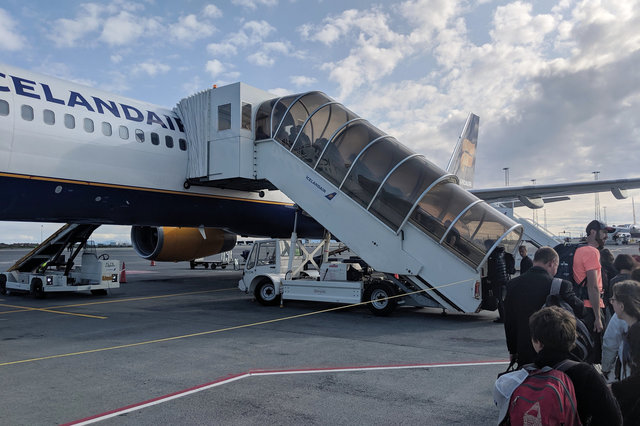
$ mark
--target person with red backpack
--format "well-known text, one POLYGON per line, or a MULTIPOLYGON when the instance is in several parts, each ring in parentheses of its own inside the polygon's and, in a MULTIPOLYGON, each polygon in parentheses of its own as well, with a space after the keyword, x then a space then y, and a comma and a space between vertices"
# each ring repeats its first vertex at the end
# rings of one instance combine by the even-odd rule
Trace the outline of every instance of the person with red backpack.
POLYGON ((623 419, 617 402, 601 374, 590 364, 573 360, 570 351, 575 343, 576 335, 576 321, 574 316, 564 309, 554 306, 541 309, 530 317, 530 333, 533 346, 537 353, 535 362, 526 366, 521 370, 503 375, 497 379, 494 391, 494 400, 500 409, 499 425, 591 425, 622 425, 623 419), (514 386, 515 381, 509 375, 518 376, 522 379, 519 385, 514 386))

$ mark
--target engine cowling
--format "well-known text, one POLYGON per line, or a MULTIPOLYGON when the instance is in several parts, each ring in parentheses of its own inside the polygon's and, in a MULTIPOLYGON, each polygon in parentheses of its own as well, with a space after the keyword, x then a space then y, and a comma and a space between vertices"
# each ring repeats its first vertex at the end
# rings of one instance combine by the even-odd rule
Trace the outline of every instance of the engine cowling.
POLYGON ((162 261, 187 261, 231 250, 236 245, 237 235, 217 228, 204 228, 205 239, 198 228, 159 227, 141 226, 132 226, 131 233, 131 242, 136 253, 144 259, 162 261))

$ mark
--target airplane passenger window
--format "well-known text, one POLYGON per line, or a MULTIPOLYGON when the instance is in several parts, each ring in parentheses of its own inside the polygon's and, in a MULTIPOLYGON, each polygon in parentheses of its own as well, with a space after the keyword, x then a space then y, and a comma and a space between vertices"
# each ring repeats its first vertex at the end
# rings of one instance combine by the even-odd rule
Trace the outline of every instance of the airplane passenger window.
POLYGON ((0 116, 7 116, 9 113, 9 104, 8 102, 4 100, 0 100, 0 116))
POLYGON ((218 131, 226 130, 231 128, 231 104, 218 105, 218 131))
POLYGON ((142 130, 138 129, 136 129, 135 132, 135 137, 137 142, 143 143, 145 140, 144 132, 142 130))
POLYGON ((102 131, 103 135, 107 136, 111 136, 112 134, 112 127, 110 123, 106 122, 102 122, 102 131))
POLYGON ((127 140, 129 137, 129 131, 127 127, 125 126, 119 126, 119 134, 121 139, 127 140))
POLYGON ((43 111, 43 119, 45 123, 46 124, 50 125, 54 125, 55 123, 55 114, 52 110, 46 109, 44 110, 43 111))
POLYGON ((165 135, 165 142, 167 147, 169 148, 173 148, 174 144, 173 138, 172 137, 167 135, 166 137, 165 135))
POLYGON ((89 118, 85 118, 84 121, 84 130, 89 133, 93 133, 94 131, 94 124, 93 120, 89 118))
POLYGON ((64 117, 64 123, 66 128, 70 129, 74 129, 75 127, 75 118, 73 115, 69 114, 65 114, 64 117))
POLYGON ((185 139, 180 138, 179 141, 179 146, 180 150, 185 151, 187 150, 187 144, 185 139))
POLYGON ((32 107, 28 105, 22 105, 21 108, 21 116, 24 120, 29 121, 33 121, 34 117, 34 112, 32 107))
POLYGON ((159 137, 157 133, 152 132, 151 135, 151 141, 153 145, 159 145, 159 137))
POLYGON ((251 129, 251 123, 252 105, 247 103, 242 103, 242 117, 241 128, 246 129, 250 131, 251 129))

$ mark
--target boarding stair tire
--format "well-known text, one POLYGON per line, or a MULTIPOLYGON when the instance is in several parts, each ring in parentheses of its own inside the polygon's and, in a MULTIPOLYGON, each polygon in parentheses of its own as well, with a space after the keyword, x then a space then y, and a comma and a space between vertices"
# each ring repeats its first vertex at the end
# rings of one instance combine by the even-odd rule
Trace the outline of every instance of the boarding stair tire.
POLYGON ((276 291, 274 283, 269 279, 265 278, 257 284, 254 293, 256 300, 261 304, 265 306, 273 306, 278 304, 278 300, 279 296, 276 291))
POLYGON ((37 299, 41 299, 45 298, 46 295, 44 291, 42 280, 39 278, 35 278, 31 281, 30 288, 30 293, 33 297, 37 299))
POLYGON ((397 306, 397 298, 389 298, 397 295, 392 285, 383 281, 376 281, 367 286, 364 292, 364 302, 371 302, 367 304, 370 311, 377 316, 388 316, 394 311, 397 306))

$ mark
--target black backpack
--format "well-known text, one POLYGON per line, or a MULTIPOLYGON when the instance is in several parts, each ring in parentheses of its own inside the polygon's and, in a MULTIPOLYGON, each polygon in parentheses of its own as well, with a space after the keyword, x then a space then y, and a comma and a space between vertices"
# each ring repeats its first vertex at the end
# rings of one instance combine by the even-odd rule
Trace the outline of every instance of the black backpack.
POLYGON ((576 296, 582 300, 588 300, 588 294, 586 286, 586 277, 581 283, 577 283, 574 279, 573 274, 573 262, 575 251, 585 244, 575 243, 562 243, 555 246, 554 249, 557 253, 559 257, 559 265, 555 277, 560 279, 570 281, 573 285, 573 289, 576 296))
POLYGON ((582 320, 575 316, 575 314, 572 308, 560 295, 561 284, 562 280, 558 278, 553 278, 550 292, 546 299, 545 304, 541 307, 557 306, 567 311, 573 315, 576 320, 576 327, 577 331, 576 344, 574 348, 571 352, 582 360, 584 361, 590 353, 594 352, 594 343, 587 327, 582 320))

